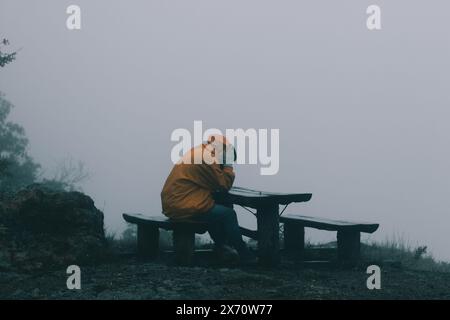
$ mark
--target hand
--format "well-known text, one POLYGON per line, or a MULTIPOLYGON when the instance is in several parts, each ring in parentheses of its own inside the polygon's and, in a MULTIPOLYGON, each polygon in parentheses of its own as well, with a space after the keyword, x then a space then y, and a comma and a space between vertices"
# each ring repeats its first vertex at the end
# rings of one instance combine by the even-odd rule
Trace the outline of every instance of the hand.
POLYGON ((218 142, 213 142, 209 144, 213 149, 215 160, 216 158, 216 163, 226 166, 232 167, 236 157, 236 153, 234 148, 233 145, 229 144, 230 143, 225 144, 218 142))
POLYGON ((233 163, 235 162, 235 151, 234 147, 230 144, 227 144, 225 149, 226 153, 225 152, 224 166, 228 166, 233 167, 233 163))

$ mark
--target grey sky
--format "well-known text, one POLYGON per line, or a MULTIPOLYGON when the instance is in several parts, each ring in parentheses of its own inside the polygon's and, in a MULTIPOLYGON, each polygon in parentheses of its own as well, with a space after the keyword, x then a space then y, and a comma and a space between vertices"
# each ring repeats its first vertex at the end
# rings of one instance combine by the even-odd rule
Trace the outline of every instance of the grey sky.
MULTIPOLYGON (((449 260, 450 159, 449 142, 450 4, 446 1, 287 1, 209 0, 109 1, 103 0, 47 1, 2 0, 0 4, 0 36, 9 38, 13 47, 22 49, 16 62, 0 71, 0 88, 16 106, 11 117, 26 128, 34 157, 50 170, 59 160, 68 156, 84 161, 93 175, 83 188, 105 212, 109 230, 120 230, 124 226, 120 213, 126 211, 160 213, 159 193, 170 168, 171 132, 177 128, 193 129, 193 120, 203 120, 205 126, 220 128, 280 128, 280 172, 274 176, 260 176, 258 166, 238 166, 236 184, 271 191, 313 192, 311 203, 289 207, 288 211, 334 218, 345 218, 381 222, 381 228, 371 239, 380 240, 400 235, 413 244, 428 245, 438 258, 449 260), (365 27, 366 7, 376 3, 382 8, 382 31, 371 32, 365 27), (82 31, 67 31, 65 8, 76 3, 82 8, 82 31)), ((313 240, 325 240, 321 233, 309 233, 313 240)), ((251 224, 253 218, 247 216, 241 222, 251 224)))

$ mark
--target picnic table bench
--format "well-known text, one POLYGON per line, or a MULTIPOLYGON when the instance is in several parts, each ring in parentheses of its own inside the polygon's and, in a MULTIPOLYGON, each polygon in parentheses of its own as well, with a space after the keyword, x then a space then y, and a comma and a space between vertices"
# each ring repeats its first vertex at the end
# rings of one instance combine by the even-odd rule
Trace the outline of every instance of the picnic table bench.
MULTIPOLYGON (((296 202, 305 202, 310 200, 312 196, 310 193, 277 193, 258 191, 244 188, 234 187, 229 192, 215 194, 216 202, 227 206, 240 205, 247 209, 251 208, 256 209, 257 229, 251 230, 240 226, 243 235, 258 241, 258 254, 259 260, 262 264, 273 265, 279 261, 280 255, 280 248, 279 229, 280 223, 284 224, 284 248, 288 251, 295 252, 299 257, 303 257, 304 245, 304 227, 333 231, 337 231, 337 246, 339 260, 346 261, 353 261, 359 259, 360 245, 360 232, 374 233, 377 229, 379 224, 360 222, 351 222, 288 214, 281 216, 287 205, 296 202), (285 206, 280 215, 279 208, 280 204, 285 206)), ((195 233, 206 233, 208 224, 196 221, 169 219, 161 215, 152 217, 140 214, 124 214, 123 216, 127 222, 137 224, 138 228, 138 254, 143 257, 151 258, 157 255, 159 244, 159 229, 172 230, 176 261, 180 264, 191 264, 194 247, 195 233)))
POLYGON ((337 231, 337 257, 340 262, 354 262, 360 259, 360 232, 373 233, 378 229, 379 224, 364 222, 355 222, 327 219, 315 217, 303 216, 290 214, 286 214, 280 218, 280 222, 284 224, 284 248, 289 251, 294 252, 302 259, 303 255, 305 242, 305 227, 313 228, 322 230, 333 231, 337 231))
POLYGON ((159 249, 159 229, 161 229, 173 231, 173 243, 175 254, 175 259, 178 265, 191 265, 195 242, 195 233, 202 234, 207 231, 207 226, 205 223, 186 219, 182 220, 175 220, 162 216, 150 216, 139 214, 124 213, 122 218, 129 223, 137 224, 137 244, 139 257, 146 259, 151 259, 157 256, 159 249))

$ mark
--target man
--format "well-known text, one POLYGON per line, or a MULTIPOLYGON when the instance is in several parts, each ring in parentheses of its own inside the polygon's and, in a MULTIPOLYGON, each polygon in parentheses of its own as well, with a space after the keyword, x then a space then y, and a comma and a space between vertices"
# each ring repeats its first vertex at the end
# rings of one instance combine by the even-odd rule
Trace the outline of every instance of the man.
POLYGON ((230 245, 236 250, 242 263, 246 264, 255 262, 256 258, 250 252, 242 238, 237 219, 236 212, 231 208, 216 203, 213 197, 213 193, 219 191, 228 191, 232 186, 235 176, 232 163, 236 160, 236 152, 226 138, 218 135, 209 137, 208 142, 192 149, 174 166, 165 183, 161 195, 163 214, 172 219, 191 219, 206 222, 208 226, 208 231, 215 244, 215 251, 222 257, 230 254, 230 245))

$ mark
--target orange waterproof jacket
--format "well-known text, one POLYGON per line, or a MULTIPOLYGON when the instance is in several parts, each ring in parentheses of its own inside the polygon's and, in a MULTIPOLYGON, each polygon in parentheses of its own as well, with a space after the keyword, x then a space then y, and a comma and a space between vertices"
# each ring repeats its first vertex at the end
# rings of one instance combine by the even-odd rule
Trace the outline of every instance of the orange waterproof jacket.
MULTIPOLYGON (((235 176, 232 167, 225 167, 222 169, 218 163, 208 164, 204 162, 196 165, 193 161, 190 163, 184 163, 180 162, 175 165, 169 175, 164 185, 161 195, 163 213, 170 218, 179 219, 188 218, 209 211, 214 205, 213 192, 218 191, 226 191, 230 189, 234 181, 235 176)), ((204 149, 207 145, 203 145, 192 149, 182 159, 188 158, 193 159, 195 150, 198 148, 204 149)))

